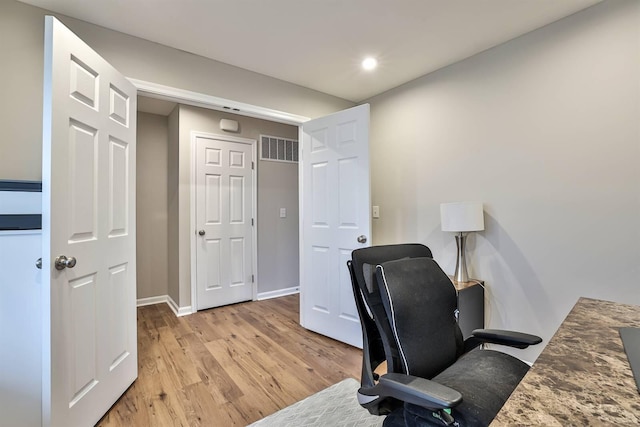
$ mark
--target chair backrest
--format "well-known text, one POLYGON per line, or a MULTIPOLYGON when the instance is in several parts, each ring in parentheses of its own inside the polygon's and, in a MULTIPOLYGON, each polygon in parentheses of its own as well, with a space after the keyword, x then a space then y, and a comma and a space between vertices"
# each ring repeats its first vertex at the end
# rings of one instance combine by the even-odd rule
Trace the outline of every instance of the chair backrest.
POLYGON ((354 294, 363 330, 363 371, 362 382, 363 386, 372 386, 374 381, 373 372, 377 365, 386 360, 388 372, 401 372, 401 362, 395 342, 392 337, 389 321, 382 303, 375 275, 376 266, 388 261, 406 258, 427 257, 432 257, 431 249, 421 244, 399 244, 393 245, 373 246, 352 251, 352 259, 348 264, 350 272, 354 294))
POLYGON ((399 353, 403 373, 430 379, 455 362, 462 352, 463 346, 462 334, 455 318, 457 303, 456 291, 450 279, 432 258, 414 258, 386 262, 377 266, 376 275, 383 306, 388 317, 392 336, 399 353))

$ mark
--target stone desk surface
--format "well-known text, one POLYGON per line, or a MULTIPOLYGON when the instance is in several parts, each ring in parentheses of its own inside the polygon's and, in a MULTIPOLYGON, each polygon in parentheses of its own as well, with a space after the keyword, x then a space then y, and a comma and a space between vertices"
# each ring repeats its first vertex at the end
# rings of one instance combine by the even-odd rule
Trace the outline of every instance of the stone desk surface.
POLYGON ((619 327, 640 327, 640 306, 629 305, 584 298, 580 298, 551 340, 493 421, 490 427, 501 426, 542 425, 547 426, 626 425, 640 425, 640 396, 618 331, 619 327))

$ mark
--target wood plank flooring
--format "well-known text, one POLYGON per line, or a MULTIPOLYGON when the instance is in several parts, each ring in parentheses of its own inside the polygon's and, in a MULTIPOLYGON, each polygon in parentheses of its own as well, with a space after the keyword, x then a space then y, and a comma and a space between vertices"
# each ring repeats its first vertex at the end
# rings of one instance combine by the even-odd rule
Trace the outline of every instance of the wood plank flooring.
POLYGON ((138 307, 138 337, 139 377, 97 425, 101 427, 130 426, 244 426, 289 405, 348 377, 359 379, 362 354, 360 350, 306 330, 299 325, 299 303, 298 294, 274 299, 239 304, 203 311, 184 317, 177 318, 166 304, 138 307))

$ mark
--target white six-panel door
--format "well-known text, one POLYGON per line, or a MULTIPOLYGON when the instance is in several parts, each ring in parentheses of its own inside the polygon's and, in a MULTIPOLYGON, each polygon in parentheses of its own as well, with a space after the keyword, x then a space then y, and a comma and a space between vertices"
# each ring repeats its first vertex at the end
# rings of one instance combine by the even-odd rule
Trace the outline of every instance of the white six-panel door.
POLYGON ((194 135, 196 146, 196 275, 197 279, 196 306, 200 310, 253 299, 253 221, 254 177, 253 170, 255 146, 253 140, 198 134, 194 135))
POLYGON ((135 205, 136 125, 136 90, 131 83, 55 18, 47 16, 45 28, 45 68, 43 150, 43 273, 45 326, 43 330, 43 425, 62 426, 93 426, 137 377, 135 205), (56 257, 65 256, 68 261, 59 263, 60 269, 56 268, 56 257))
POLYGON ((369 105, 365 104, 304 123, 302 127, 302 147, 300 199, 301 207, 301 304, 300 317, 302 326, 322 334, 358 347, 362 347, 362 335, 348 271, 346 264, 353 249, 368 246, 371 228, 369 211, 370 201, 368 132, 369 128, 369 105))

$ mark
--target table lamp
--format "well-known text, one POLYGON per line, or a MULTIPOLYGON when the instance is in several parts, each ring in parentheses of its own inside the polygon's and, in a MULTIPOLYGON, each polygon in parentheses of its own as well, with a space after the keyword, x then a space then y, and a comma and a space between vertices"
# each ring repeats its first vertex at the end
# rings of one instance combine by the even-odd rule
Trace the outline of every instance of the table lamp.
POLYGON ((455 202, 453 203, 442 203, 440 206, 441 215, 442 231, 458 233, 455 236, 457 247, 457 256, 454 277, 454 281, 459 282, 468 282, 469 278, 466 265, 465 248, 465 243, 468 232, 484 230, 484 224, 483 207, 482 203, 476 202, 455 202))

